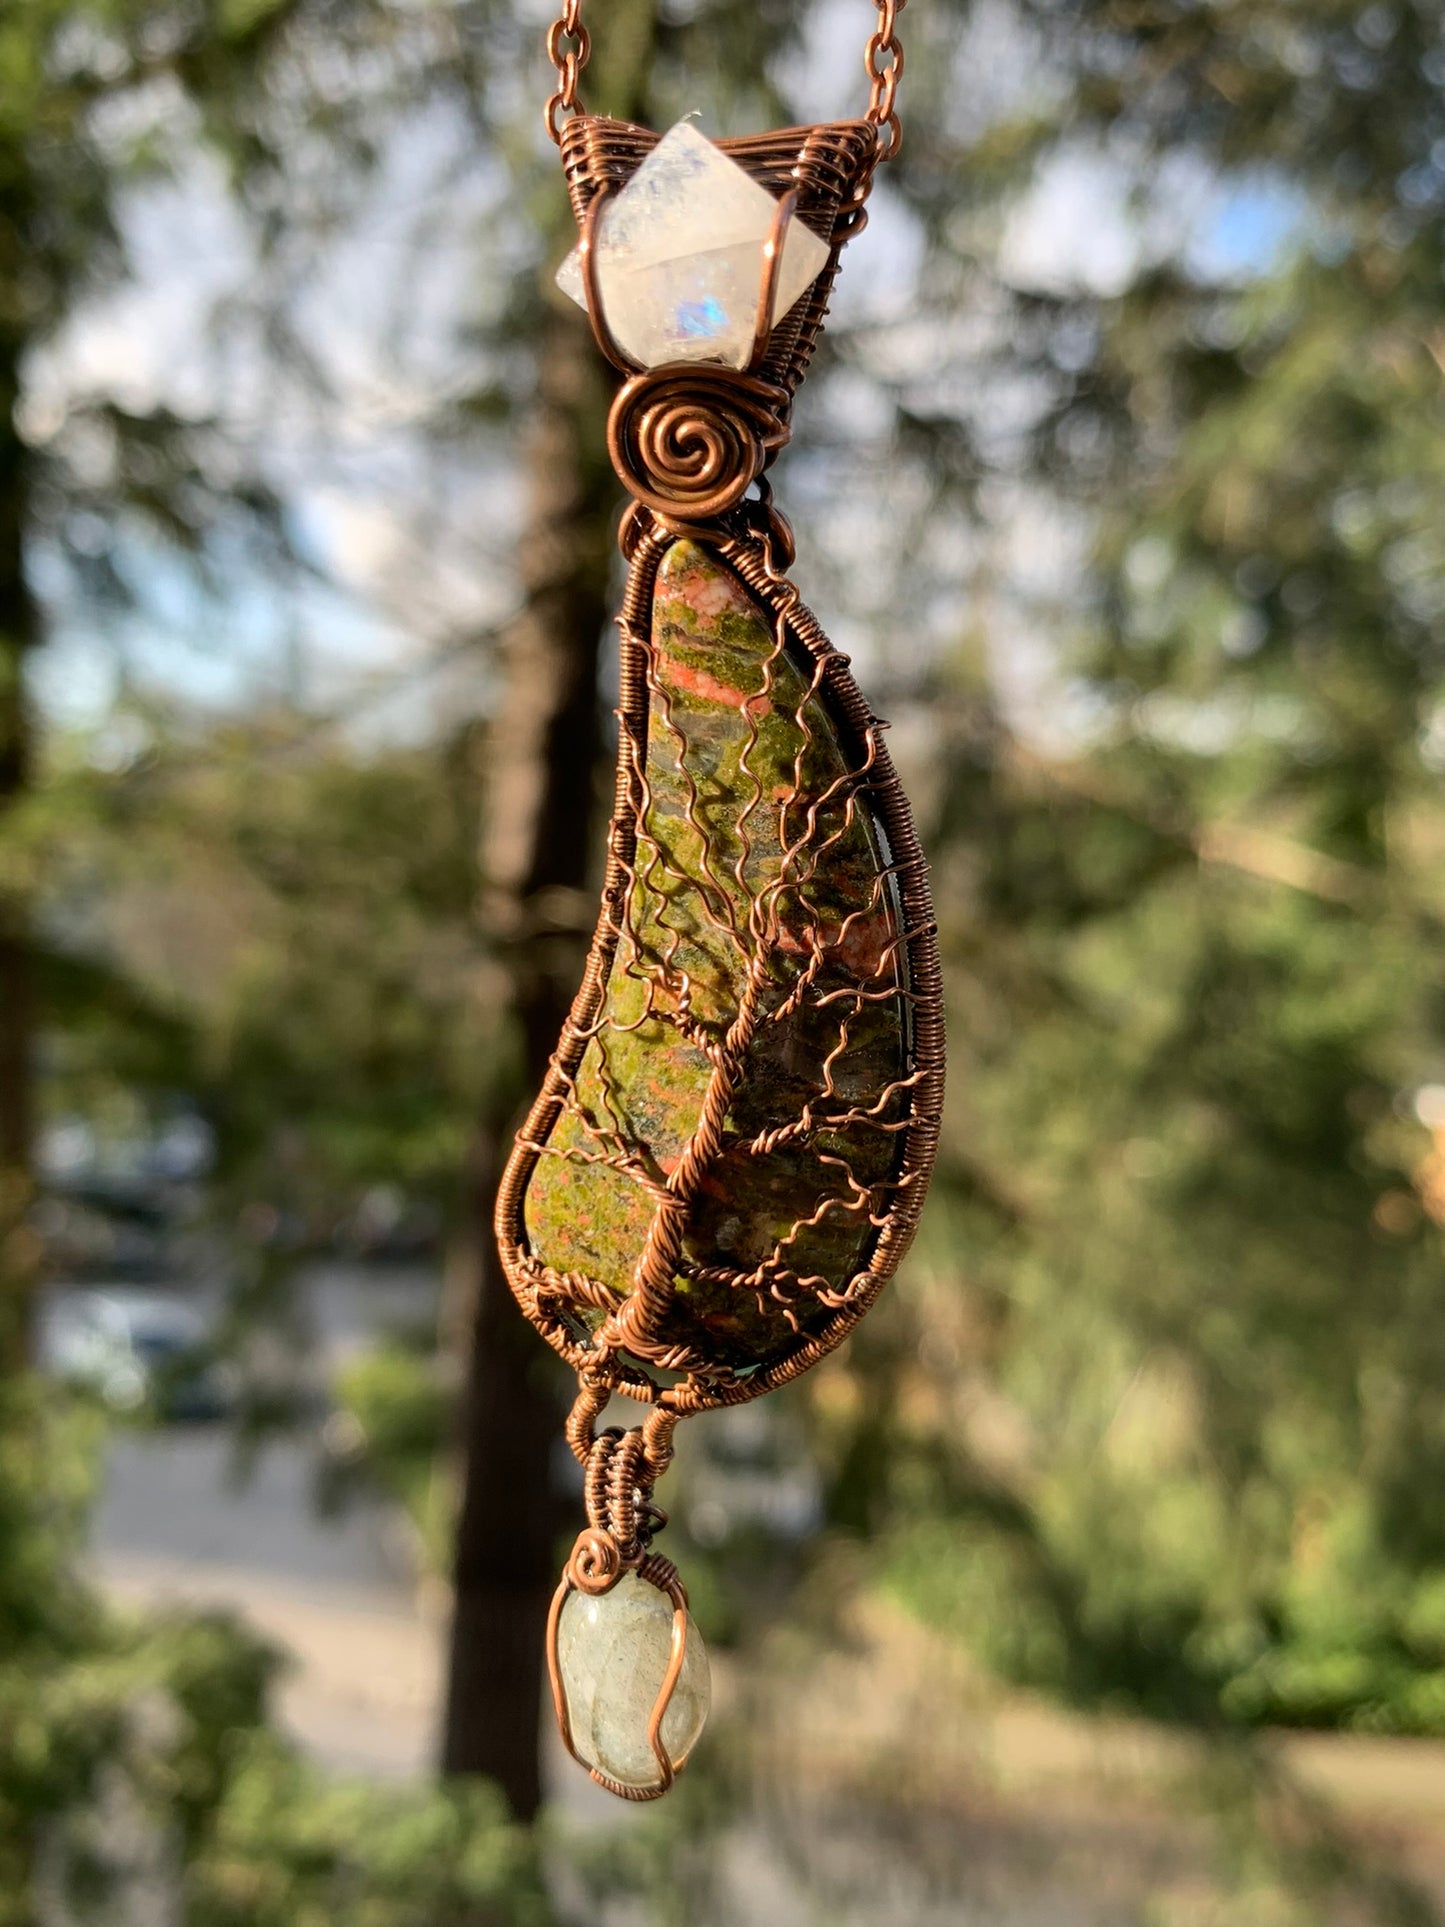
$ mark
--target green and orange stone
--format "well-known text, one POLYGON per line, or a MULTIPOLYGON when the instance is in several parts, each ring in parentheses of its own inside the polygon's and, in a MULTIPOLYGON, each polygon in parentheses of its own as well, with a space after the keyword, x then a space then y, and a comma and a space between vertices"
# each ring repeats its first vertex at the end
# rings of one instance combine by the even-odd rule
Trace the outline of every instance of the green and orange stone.
POLYGON ((875 1226, 857 1202, 893 1176, 905 1107, 906 1009, 900 995, 899 917, 881 826, 851 771, 838 724, 812 665, 799 660, 735 574, 705 547, 683 540, 666 549, 656 576, 647 671, 649 720, 628 893, 601 1011, 575 1073, 574 1100, 562 1110, 526 1191, 527 1247, 552 1272, 585 1274, 622 1299, 631 1289, 656 1205, 656 1188, 676 1174, 717 1076, 716 1055, 755 983, 754 1014, 729 1092, 719 1147, 695 1186, 667 1315, 655 1337, 671 1348, 737 1368, 757 1367, 830 1314, 807 1281, 845 1288, 865 1265, 875 1226), (845 1164, 854 1190, 836 1185, 845 1164))

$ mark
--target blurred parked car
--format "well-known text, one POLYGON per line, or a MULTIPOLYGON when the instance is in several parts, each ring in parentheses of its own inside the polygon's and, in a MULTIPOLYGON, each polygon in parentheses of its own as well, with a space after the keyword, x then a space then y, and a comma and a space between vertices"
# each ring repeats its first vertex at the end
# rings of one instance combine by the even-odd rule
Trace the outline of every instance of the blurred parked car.
POLYGON ((39 1198, 32 1216, 33 1228, 40 1237, 47 1273, 72 1280, 91 1279, 106 1283, 152 1283, 169 1275, 168 1250, 169 1226, 159 1211, 146 1209, 142 1201, 94 1194, 52 1194, 39 1198))
POLYGON ((41 1368, 64 1383, 95 1393, 113 1412, 131 1414, 146 1412, 171 1421, 204 1421, 223 1417, 235 1399, 234 1371, 211 1357, 207 1322, 196 1308, 158 1290, 119 1288, 58 1293, 42 1310, 38 1346, 41 1368))

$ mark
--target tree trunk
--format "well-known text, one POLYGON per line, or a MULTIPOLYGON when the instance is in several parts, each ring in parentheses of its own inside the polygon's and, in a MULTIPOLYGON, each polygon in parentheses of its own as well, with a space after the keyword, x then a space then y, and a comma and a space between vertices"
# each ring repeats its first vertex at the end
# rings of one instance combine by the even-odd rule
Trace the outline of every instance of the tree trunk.
MULTIPOLYGON (((539 341, 537 404, 528 445, 529 515, 520 557, 525 606, 504 642, 505 697, 488 740, 483 859, 486 922, 505 950, 513 1009, 522 1039, 520 1087, 499 1093, 476 1141, 472 1178, 474 1313, 464 1414, 464 1481, 454 1569, 455 1596, 442 1752, 444 1773, 485 1775, 499 1784, 515 1816, 530 1821, 541 1802, 540 1744, 546 1610, 558 1573, 563 1522, 549 1477, 563 1416, 557 1371, 511 1299, 491 1230, 495 1195, 518 1111, 538 1089, 580 978, 596 909, 588 884, 597 835, 598 649, 606 623, 618 487, 605 450, 607 385, 582 317, 549 308, 539 341)), ((628 119, 646 119, 658 29, 657 0, 614 0, 588 72, 588 105, 628 119)))
POLYGON ((521 1042, 521 1084, 500 1092, 477 1138, 471 1184, 474 1311, 463 1425, 465 1471, 454 1571, 455 1599, 442 1752, 443 1772, 489 1776, 500 1785, 515 1816, 530 1820, 540 1805, 539 1725, 544 1671, 543 1634, 560 1522, 549 1473, 562 1416, 550 1359, 511 1299, 492 1236, 492 1208, 517 1109, 539 1086, 581 972, 593 911, 587 887, 594 846, 599 749, 598 649, 606 622, 615 485, 603 451, 604 389, 585 331, 565 315, 548 315, 539 347, 539 390, 528 448, 529 516, 520 559, 526 602, 502 644, 506 694, 488 737, 483 855, 486 925, 501 946, 521 1042))

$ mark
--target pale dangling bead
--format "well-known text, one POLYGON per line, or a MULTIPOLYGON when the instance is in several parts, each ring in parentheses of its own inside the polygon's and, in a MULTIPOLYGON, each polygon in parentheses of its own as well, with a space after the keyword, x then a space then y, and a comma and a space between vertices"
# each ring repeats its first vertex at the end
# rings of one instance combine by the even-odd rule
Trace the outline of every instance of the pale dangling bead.
MULTIPOLYGON (((582 1761, 624 1785, 639 1788, 658 1787, 662 1777, 648 1740, 648 1725, 669 1665, 675 1608, 668 1597, 638 1575, 629 1571, 604 1595, 570 1592, 562 1606, 557 1629, 557 1660, 574 1750, 582 1761)), ((689 1615, 683 1666, 661 1725, 661 1740, 673 1762, 681 1762, 698 1738, 710 1708, 710 1671, 705 1646, 689 1615)))

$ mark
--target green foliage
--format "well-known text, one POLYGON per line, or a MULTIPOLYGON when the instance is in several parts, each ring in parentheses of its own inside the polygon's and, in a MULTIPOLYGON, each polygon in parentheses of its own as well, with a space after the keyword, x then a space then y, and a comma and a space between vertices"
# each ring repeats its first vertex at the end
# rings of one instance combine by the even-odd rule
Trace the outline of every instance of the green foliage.
POLYGON ((183 1847, 199 1838, 227 1789, 235 1737, 260 1722, 275 1656, 219 1616, 136 1624, 108 1613, 76 1574, 97 1433, 92 1419, 28 1379, 10 1381, 0 1396, 0 1874, 0 1920, 8 1927, 29 1927, 34 1899, 30 1873, 37 1839, 51 1840, 67 1881, 105 1885, 105 1843, 97 1838, 97 1809, 105 1789, 123 1778, 147 1809, 159 1803, 183 1847))
POLYGON ((390 1340, 352 1358, 336 1374, 333 1391, 337 1411, 351 1421, 350 1449, 340 1470, 348 1482, 360 1473, 406 1512, 415 1527, 422 1556, 432 1572, 445 1571, 451 1552, 456 1500, 445 1454, 454 1424, 453 1402, 441 1380, 433 1352, 390 1340))
POLYGON ((201 782, 179 796, 175 824, 197 864, 209 870, 217 909, 250 898, 256 918, 224 963, 210 1002, 212 1073, 229 1157, 274 1160, 274 1132, 282 1118, 299 1141, 298 1158, 335 1180, 451 1188, 460 1167, 492 1029, 478 995, 479 946, 470 922, 474 894, 471 821, 463 799, 464 770, 431 752, 352 756, 341 748, 279 769, 245 739, 221 748, 201 782), (216 876, 218 857, 231 875, 216 876))
POLYGON ((164 718, 150 717, 154 747, 122 773, 99 776, 84 763, 84 743, 55 742, 48 781, 17 830, 45 922, 63 929, 86 917, 92 963, 46 976, 46 1010, 58 1036, 46 1100, 56 1108, 98 1115, 123 1092, 193 1090, 217 1124, 226 1183, 309 1214, 336 1214, 366 1186, 385 1181, 451 1202, 475 1105, 498 1064, 495 1017, 485 1004, 485 963, 473 916, 475 813, 468 799, 465 741, 448 753, 392 747, 363 753, 284 717, 164 734, 164 718), (82 968, 87 973, 68 1006, 60 994, 82 968), (86 998, 109 979, 120 993, 86 998))
POLYGON ((941 1195, 892 1344, 854 1362, 895 1388, 886 1472, 868 1518, 887 1527, 888 1583, 923 1614, 956 1630, 1006 1674, 1077 1700, 1192 1720, 1445 1732, 1439 1608, 1445 1564, 1445 1328, 1439 1149, 1414 1100, 1445 1068, 1438 731, 1445 708, 1445 429, 1436 340, 1443 268, 1441 49, 1435 8, 1098 6, 1055 24, 1056 111, 1030 123, 1015 155, 1040 166, 1095 140, 1137 167, 1140 196, 1164 161, 1186 156, 1236 196, 1269 193, 1295 209, 1279 256, 1216 272, 1181 254, 1145 260, 1117 298, 1003 290, 1016 322, 1006 357, 1039 385, 1027 480, 1093 539, 1081 592, 1053 613, 1060 690, 1087 694, 1091 722, 1045 752, 1022 744, 961 685, 950 706, 963 720, 944 798, 939 876, 956 1054, 941 1195))
POLYGON ((533 1843, 506 1819, 494 1789, 476 1784, 441 1790, 358 1787, 333 1783, 301 1761, 265 1724, 277 1656, 228 1617, 213 1614, 128 1618, 107 1611, 76 1577, 95 1430, 90 1420, 26 1381, 5 1388, 0 1419, 0 1924, 34 1927, 34 1847, 43 1840, 51 1876, 83 1920, 113 1918, 118 1895, 134 1875, 139 1848, 150 1840, 157 1879, 182 1885, 185 1927, 300 1927, 343 1919, 357 1927, 541 1927, 549 1920, 533 1843))
POLYGON ((0 1654, 61 1653, 86 1632, 92 1610, 87 1594, 71 1575, 69 1563, 79 1546, 93 1486, 94 1427, 26 1378, 0 1387, 0 1654))
POLYGON ((185 1908, 186 1927, 325 1927, 342 1920, 350 1927, 543 1927, 550 1920, 533 1843, 522 1829, 508 1822, 495 1790, 477 1783, 444 1789, 397 1790, 329 1782, 271 1738, 257 1738, 245 1750, 211 1834, 187 1872, 185 1908))

